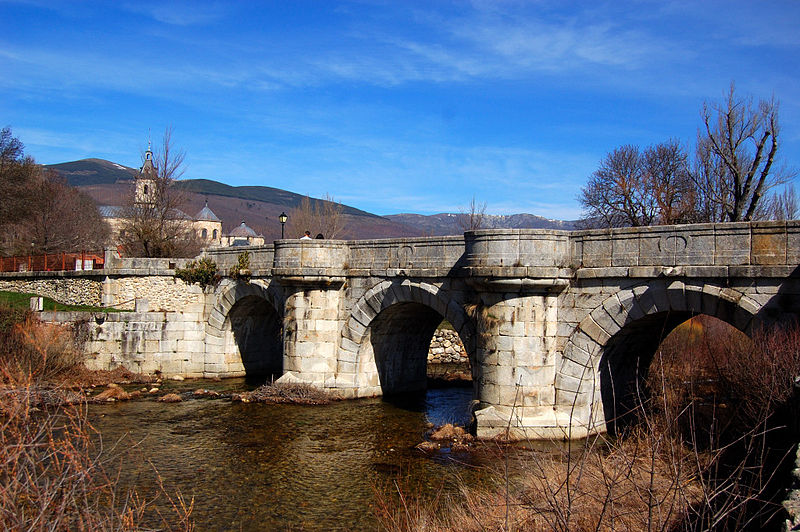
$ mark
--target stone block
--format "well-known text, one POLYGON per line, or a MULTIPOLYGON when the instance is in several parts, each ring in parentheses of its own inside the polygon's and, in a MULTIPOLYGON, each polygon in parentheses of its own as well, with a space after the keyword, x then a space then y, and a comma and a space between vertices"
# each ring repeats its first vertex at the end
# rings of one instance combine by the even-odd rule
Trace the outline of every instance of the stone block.
POLYGON ((178 340, 159 340, 159 346, 158 350, 161 352, 166 353, 176 352, 178 347, 178 340))
POLYGON ((741 265, 750 264, 751 239, 750 224, 742 222, 741 223, 716 224, 715 230, 714 265, 741 265))
POLYGON ((681 311, 686 310, 686 301, 684 292, 685 288, 684 282, 680 280, 674 280, 667 283, 666 291, 669 307, 672 310, 681 311))
POLYGON ((620 235, 612 240, 612 250, 611 265, 615 267, 620 266, 633 266, 638 265, 639 255, 640 255, 639 244, 639 234, 633 234, 631 235, 620 235))
POLYGON ((582 244, 582 266, 587 268, 596 267, 608 267, 612 265, 612 242, 609 236, 593 236, 584 238, 582 244))
POLYGON ((702 303, 703 295, 702 288, 694 285, 685 285, 684 289, 684 293, 686 304, 686 310, 694 314, 698 314, 702 313, 702 303))
POLYGON ((578 375, 577 377, 563 372, 557 374, 555 379, 556 397, 557 404, 565 405, 564 404, 570 405, 575 401, 577 392, 580 388, 582 379, 578 375))
POLYGON ((605 345, 611 337, 610 333, 603 329, 590 317, 587 319, 583 320, 579 326, 579 330, 590 338, 596 343, 600 345, 605 345))
POLYGON ((617 323, 607 311, 605 307, 599 307, 590 314, 591 318, 606 334, 610 338, 619 331, 620 327, 617 323))
POLYGON ((201 353, 205 352, 205 342, 198 340, 179 340, 177 347, 178 351, 185 353, 201 353))
POLYGON ((566 347, 563 354, 563 358, 571 361, 582 367, 591 367, 591 362, 592 356, 589 352, 575 344, 570 342, 566 347))
POLYGON ((675 248, 675 264, 680 265, 707 265, 713 263, 713 254, 709 251, 714 249, 715 237, 713 224, 704 224, 700 225, 692 225, 691 229, 676 233, 675 248))

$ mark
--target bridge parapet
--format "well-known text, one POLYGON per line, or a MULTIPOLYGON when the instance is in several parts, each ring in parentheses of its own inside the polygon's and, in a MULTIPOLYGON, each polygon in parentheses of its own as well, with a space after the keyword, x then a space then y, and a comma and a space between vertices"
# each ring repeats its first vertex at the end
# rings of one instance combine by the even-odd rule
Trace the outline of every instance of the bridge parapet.
POLYGON ((464 236, 446 236, 444 237, 431 237, 353 241, 349 242, 350 251, 349 268, 351 275, 395 275, 400 274, 426 276, 445 276, 452 273, 462 258, 464 250, 464 236))
POLYGON ((569 232, 551 230, 509 229, 474 230, 465 234, 465 257, 464 264, 465 270, 471 277, 500 278, 559 278, 570 277, 574 274, 571 269, 569 232))
POLYGON ((784 277, 790 275, 800 262, 800 222, 796 221, 777 222, 727 223, 645 227, 579 231, 570 234, 572 262, 578 266, 577 277, 625 277, 644 278, 666 276, 711 277, 784 277))
POLYGON ((312 282, 316 280, 335 279, 343 279, 346 274, 349 251, 349 247, 345 241, 329 240, 281 240, 275 242, 275 251, 272 274, 283 279, 295 279, 299 281, 312 282))
POLYGON ((244 252, 248 252, 250 256, 250 269, 254 275, 261 276, 269 276, 273 267, 275 251, 274 243, 262 246, 240 246, 225 248, 212 248, 205 250, 204 254, 214 260, 220 271, 225 272, 237 264, 238 256, 244 252))

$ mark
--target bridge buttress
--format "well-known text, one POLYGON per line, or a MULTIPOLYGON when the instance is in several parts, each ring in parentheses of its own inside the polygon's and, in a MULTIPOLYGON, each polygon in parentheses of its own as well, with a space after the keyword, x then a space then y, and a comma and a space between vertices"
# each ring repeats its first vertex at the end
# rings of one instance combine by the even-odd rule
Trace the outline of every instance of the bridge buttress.
POLYGON ((335 380, 337 365, 336 354, 340 331, 339 307, 340 303, 342 281, 331 283, 300 283, 286 285, 287 293, 284 316, 284 375, 290 372, 293 377, 321 386, 332 387, 335 380))
POLYGON ((553 438, 552 430, 560 424, 554 417, 555 390, 554 385, 557 359, 558 303, 557 293, 547 289, 519 288, 517 292, 492 291, 511 289, 507 287, 491 287, 491 283, 484 283, 480 306, 474 309, 477 331, 477 390, 480 409, 476 411, 478 437, 490 438, 531 439, 553 438))

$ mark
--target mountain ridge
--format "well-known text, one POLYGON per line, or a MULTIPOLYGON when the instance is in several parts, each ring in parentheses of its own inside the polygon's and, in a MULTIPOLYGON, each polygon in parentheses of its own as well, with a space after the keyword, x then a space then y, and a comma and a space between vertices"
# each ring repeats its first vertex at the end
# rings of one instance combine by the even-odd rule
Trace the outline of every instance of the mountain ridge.
MULTIPOLYGON (((182 179, 175 182, 187 192, 186 212, 192 214, 200 210, 206 202, 223 222, 223 231, 229 231, 243 221, 269 239, 279 237, 278 213, 289 211, 300 204, 305 195, 273 187, 256 185, 235 186, 209 179, 182 179)), ((342 204, 342 211, 346 229, 342 236, 346 238, 385 238, 463 234, 458 213, 440 213, 432 215, 405 213, 382 216, 342 204)), ((103 159, 89 158, 44 166, 60 174, 67 182, 89 194, 98 204, 119 205, 124 203, 138 170, 103 159)), ((573 229, 574 221, 554 220, 531 214, 522 213, 509 215, 484 215, 484 228, 514 228, 573 229)), ((326 200, 310 198, 313 204, 326 200)))

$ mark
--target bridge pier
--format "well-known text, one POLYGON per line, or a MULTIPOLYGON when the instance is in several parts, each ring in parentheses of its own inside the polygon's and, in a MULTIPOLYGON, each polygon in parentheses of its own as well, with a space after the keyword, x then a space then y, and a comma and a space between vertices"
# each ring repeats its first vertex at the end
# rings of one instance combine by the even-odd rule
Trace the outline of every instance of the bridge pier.
POLYGON ((480 409, 476 411, 478 437, 490 438, 497 437, 513 439, 548 439, 564 437, 563 424, 554 407, 556 394, 554 384, 556 374, 558 321, 558 292, 567 285, 552 285, 538 286, 531 279, 472 280, 472 285, 481 292, 481 303, 475 311, 477 334, 477 390, 480 409))
POLYGON ((323 279, 305 283, 298 283, 296 279, 282 279, 287 295, 285 303, 284 334, 284 373, 289 372, 305 381, 321 386, 333 387, 335 381, 337 366, 336 354, 340 327, 339 310, 341 281, 323 279))

